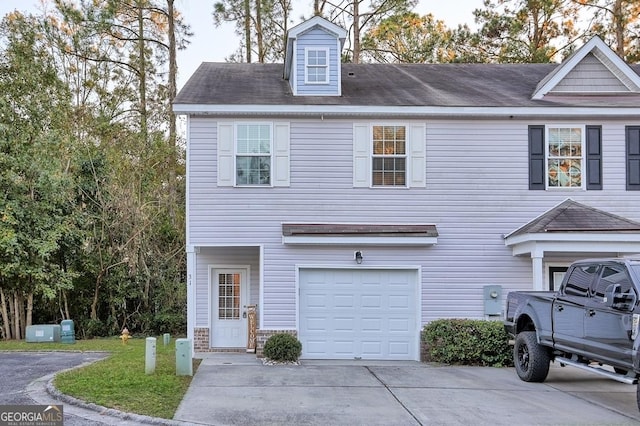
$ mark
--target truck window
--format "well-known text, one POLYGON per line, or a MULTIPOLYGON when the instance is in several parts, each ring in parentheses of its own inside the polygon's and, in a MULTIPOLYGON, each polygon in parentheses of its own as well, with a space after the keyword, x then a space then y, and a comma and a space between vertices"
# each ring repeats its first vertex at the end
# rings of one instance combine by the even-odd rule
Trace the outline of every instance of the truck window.
POLYGON ((584 297, 588 297, 589 293, 589 289, 598 269, 598 265, 578 265, 571 271, 564 289, 564 293, 568 295, 584 297))
POLYGON ((594 290, 592 296, 596 297, 598 300, 603 301, 606 288, 613 284, 620 284, 622 294, 630 291, 632 287, 632 284, 626 272, 624 267, 616 265, 607 265, 602 268, 602 272, 599 280, 595 284, 594 290))
POLYGON ((636 278, 640 278, 640 265, 635 264, 631 264, 633 265, 630 265, 630 269, 636 274, 636 278))

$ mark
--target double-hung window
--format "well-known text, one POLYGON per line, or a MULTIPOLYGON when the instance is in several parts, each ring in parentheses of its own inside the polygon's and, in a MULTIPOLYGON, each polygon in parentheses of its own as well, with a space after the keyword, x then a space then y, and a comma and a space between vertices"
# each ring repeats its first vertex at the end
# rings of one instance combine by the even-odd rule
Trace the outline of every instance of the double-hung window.
POLYGON ((305 82, 309 84, 325 84, 329 83, 329 74, 328 70, 329 64, 328 62, 329 58, 329 50, 325 48, 306 48, 306 69, 305 82))
POLYGON ((372 186, 406 186, 406 130, 405 126, 380 126, 374 125, 372 131, 372 186))
POLYGON ((272 145, 271 126, 268 124, 237 124, 236 151, 236 185, 271 185, 271 157, 272 145))
POLYGON ((529 130, 529 189, 534 190, 580 189, 593 190, 602 190, 602 125, 530 125, 529 130))
POLYGON ((288 187, 290 182, 289 163, 289 152, 290 124, 285 121, 261 122, 245 122, 219 121, 217 128, 217 185, 222 187, 227 186, 250 187, 288 187))
POLYGON ((547 140, 547 184, 548 188, 581 188, 583 180, 583 148, 584 140, 582 127, 548 127, 547 130, 548 135, 547 140))
POLYGON ((353 143, 353 186, 359 188, 426 188, 426 128, 424 123, 418 122, 410 122, 405 124, 378 122, 369 123, 363 122, 354 124, 353 143))

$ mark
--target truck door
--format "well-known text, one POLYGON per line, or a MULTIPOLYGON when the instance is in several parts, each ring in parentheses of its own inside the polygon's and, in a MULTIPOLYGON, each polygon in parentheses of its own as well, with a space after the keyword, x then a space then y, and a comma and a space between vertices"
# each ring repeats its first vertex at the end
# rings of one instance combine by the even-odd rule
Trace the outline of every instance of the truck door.
POLYGON ((554 346, 558 349, 564 349, 571 352, 576 349, 580 350, 584 349, 584 331, 585 305, 589 297, 589 289, 596 276, 598 269, 598 265, 583 264, 585 265, 577 265, 570 269, 556 298, 553 303, 552 310, 553 334, 554 346))
POLYGON ((633 307, 622 304, 612 307, 606 305, 605 291, 611 284, 620 284, 622 294, 632 291, 632 283, 624 266, 616 264, 611 264, 602 266, 599 278, 593 283, 590 291, 591 295, 585 307, 585 350, 598 355, 598 359, 622 367, 632 368, 632 311, 633 307))

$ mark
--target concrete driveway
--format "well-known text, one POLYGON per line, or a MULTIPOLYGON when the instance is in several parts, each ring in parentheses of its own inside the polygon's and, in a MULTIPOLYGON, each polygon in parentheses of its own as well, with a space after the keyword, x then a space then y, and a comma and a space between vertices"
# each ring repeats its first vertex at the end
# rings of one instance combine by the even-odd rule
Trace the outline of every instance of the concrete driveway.
MULTIPOLYGON (((198 425, 512 425, 624 425, 639 424, 640 418, 635 399, 635 386, 621 384, 574 368, 553 366, 546 382, 539 384, 521 382, 511 368, 442 367, 414 362, 320 361, 302 361, 302 366, 264 366, 253 355, 237 354, 207 354, 204 358, 173 421, 111 412, 116 410, 91 409, 85 404, 75 405, 64 398, 65 425, 116 425, 121 426, 145 424, 198 425)), ((45 391, 45 385, 55 371, 102 358, 104 354, 70 353, 0 353, 0 404, 40 404, 61 403, 45 391)))
POLYGON ((263 366, 253 355, 235 354, 211 354, 205 356, 174 419, 188 423, 208 425, 491 425, 588 425, 631 425, 640 423, 640 414, 636 406, 635 386, 621 384, 574 368, 553 366, 546 382, 539 384, 521 382, 512 368, 441 367, 413 362, 341 362, 303 361, 301 366, 263 366))

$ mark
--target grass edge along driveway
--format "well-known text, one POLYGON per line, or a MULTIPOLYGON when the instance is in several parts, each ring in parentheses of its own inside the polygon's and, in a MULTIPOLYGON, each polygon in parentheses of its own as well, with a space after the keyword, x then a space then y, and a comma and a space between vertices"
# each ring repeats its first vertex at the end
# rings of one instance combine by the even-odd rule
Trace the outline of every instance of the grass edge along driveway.
MULTIPOLYGON (((156 366, 154 374, 145 375, 145 339, 131 338, 125 346, 118 337, 101 339, 78 340, 73 344, 51 343, 27 343, 23 341, 0 341, 0 351, 94 351, 111 353, 107 358, 84 367, 57 374, 53 384, 61 392, 87 402, 127 412, 168 419, 172 419, 192 380, 191 376, 175 376, 175 339, 165 346, 161 335, 156 344, 156 366)), ((201 360, 194 360, 194 373, 201 360)))

